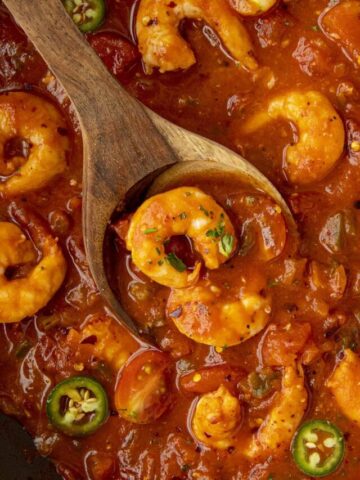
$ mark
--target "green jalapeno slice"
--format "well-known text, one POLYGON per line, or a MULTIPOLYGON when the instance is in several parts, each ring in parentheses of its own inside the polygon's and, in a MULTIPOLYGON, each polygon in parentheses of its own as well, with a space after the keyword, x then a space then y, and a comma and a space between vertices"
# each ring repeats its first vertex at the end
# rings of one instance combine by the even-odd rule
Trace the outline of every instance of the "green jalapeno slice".
POLYGON ((70 378, 59 383, 49 394, 46 407, 47 415, 51 424, 59 430, 68 435, 78 437, 89 435, 95 431, 106 421, 109 412, 107 395, 102 386, 95 380, 89 377, 83 376, 79 376, 70 378))
POLYGON ((73 20, 74 22, 83 33, 93 32, 95 30, 100 26, 104 19, 105 15, 105 4, 104 0, 63 0, 65 8, 73 20))
POLYGON ((304 423, 296 433, 292 443, 292 455, 299 469, 304 473, 313 477, 324 477, 334 472, 339 466, 343 460, 345 447, 344 437, 341 431, 335 425, 328 421, 324 420, 313 420, 304 423))

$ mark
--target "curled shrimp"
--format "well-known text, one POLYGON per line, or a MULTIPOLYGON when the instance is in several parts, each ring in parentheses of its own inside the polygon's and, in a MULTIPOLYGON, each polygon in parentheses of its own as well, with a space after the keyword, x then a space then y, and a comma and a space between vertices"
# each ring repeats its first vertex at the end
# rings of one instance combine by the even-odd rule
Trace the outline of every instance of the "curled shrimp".
POLYGON ((0 323, 7 323, 18 322, 36 313, 47 304, 62 284, 66 271, 66 262, 56 239, 51 236, 40 219, 22 209, 12 205, 11 212, 14 219, 20 224, 25 226, 36 246, 41 252, 42 258, 30 272, 22 278, 8 279, 6 275, 8 268, 37 260, 32 243, 17 225, 7 222, 0 222, 0 323))
POLYGON ((131 253, 134 264, 145 274, 159 284, 175 288, 183 288, 193 284, 198 280, 201 264, 197 262, 192 272, 187 270, 185 264, 173 254, 166 254, 164 245, 172 236, 181 235, 187 235, 193 242, 194 248, 203 258, 205 265, 208 269, 216 269, 221 264, 228 260, 235 250, 237 243, 233 226, 225 212, 211 197, 195 187, 181 187, 154 196, 145 201, 138 209, 132 218, 126 237, 126 244, 131 253))
POLYGON ((136 27, 139 46, 147 72, 151 73, 154 67, 159 68, 160 72, 173 71, 179 69, 187 69, 196 63, 195 55, 187 43, 181 36, 178 30, 180 22, 185 18, 189 18, 197 20, 203 20, 217 32, 225 47, 235 60, 248 71, 257 69, 257 63, 253 56, 253 48, 246 29, 231 8, 226 0, 178 0, 171 2, 164 0, 141 0, 137 16, 136 27))
POLYGON ((345 349, 343 359, 338 363, 333 372, 326 385, 331 391, 342 413, 353 422, 360 426, 360 411, 359 406, 360 384, 360 358, 351 349, 345 349))
POLYGON ((272 455, 277 455, 288 448, 306 410, 308 397, 304 382, 303 374, 298 372, 296 367, 284 367, 281 391, 276 394, 271 409, 265 418, 257 432, 247 438, 239 434, 241 405, 239 400, 235 397, 222 385, 217 391, 202 395, 197 404, 192 419, 192 429, 195 436, 201 443, 213 448, 222 449, 238 445, 243 455, 250 459, 265 457, 272 455))
POLYGON ((331 170, 341 155, 344 148, 345 134, 343 122, 328 99, 322 93, 315 91, 300 92, 296 90, 273 98, 269 103, 266 111, 257 113, 247 120, 244 126, 243 133, 250 133, 254 132, 269 122, 281 118, 287 119, 296 126, 297 140, 295 144, 287 147, 284 162, 284 170, 289 180, 296 184, 306 184, 323 179, 331 170))
POLYGON ((252 458, 267 456, 273 454, 282 452, 289 446, 294 435, 303 417, 307 407, 308 395, 305 387, 303 374, 298 372, 296 367, 290 366, 284 368, 281 391, 277 393, 273 407, 258 430, 253 436, 244 452, 247 457, 252 458))
POLYGON ((196 406, 192 420, 192 429, 195 436, 200 442, 208 446, 222 450, 234 445, 235 437, 237 431, 241 420, 241 408, 239 400, 231 394, 225 386, 221 385, 216 391, 204 394, 200 398, 196 406))
POLYGON ((0 95, 0 152, 10 151, 10 158, 6 158, 3 152, 0 156, 0 196, 11 197, 44 187, 53 178, 64 171, 66 167, 66 153, 69 147, 69 140, 66 134, 66 126, 64 120, 56 108, 49 102, 35 95, 21 92, 14 92, 0 95), (13 141, 22 142, 24 152, 9 149, 7 145, 13 141))
POLYGON ((242 277, 242 286, 234 293, 221 286, 216 285, 208 280, 201 280, 194 286, 182 289, 173 289, 168 299, 166 311, 168 318, 172 319, 179 331, 190 338, 199 343, 220 347, 237 345, 257 334, 264 328, 270 319, 271 307, 271 299, 264 294, 265 281, 260 274, 252 272, 251 276, 245 276, 245 271, 242 277))
POLYGON ((242 15, 246 16, 250 16, 259 15, 266 12, 270 9, 276 4, 278 0, 230 0, 230 4, 236 11, 242 15))

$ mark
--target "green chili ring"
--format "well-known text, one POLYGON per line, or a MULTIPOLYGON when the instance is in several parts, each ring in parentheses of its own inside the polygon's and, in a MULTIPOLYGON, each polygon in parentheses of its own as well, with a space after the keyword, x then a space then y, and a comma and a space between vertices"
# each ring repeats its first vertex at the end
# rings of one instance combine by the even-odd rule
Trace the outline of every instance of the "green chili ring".
POLYGON ((107 420, 109 413, 108 400, 107 395, 103 387, 95 380, 89 377, 81 376, 77 376, 65 380, 56 385, 49 395, 47 400, 46 409, 48 419, 55 428, 70 436, 78 437, 90 435, 99 428, 107 420))
POLYGON ((88 33, 94 31, 100 26, 104 19, 106 12, 105 4, 104 0, 63 0, 64 5, 66 10, 80 30, 84 33, 88 33))
POLYGON ((345 443, 343 434, 335 425, 328 421, 324 420, 314 420, 304 423, 296 433, 292 443, 292 454, 297 467, 304 473, 313 477, 323 477, 335 472, 343 460, 345 451, 345 443), (328 451, 328 455, 324 455, 324 447, 328 451), (320 436, 324 437, 321 440, 320 436))

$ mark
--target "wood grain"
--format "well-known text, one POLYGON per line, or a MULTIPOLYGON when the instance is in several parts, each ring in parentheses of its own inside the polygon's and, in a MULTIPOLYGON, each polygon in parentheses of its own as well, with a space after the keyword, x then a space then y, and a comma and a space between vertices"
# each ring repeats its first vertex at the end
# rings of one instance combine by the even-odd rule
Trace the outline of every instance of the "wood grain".
MULTIPOLYGON (((241 157, 229 150, 199 136, 186 131, 166 121, 147 109, 125 91, 110 74, 68 16, 60 0, 3 0, 19 25, 25 32, 63 86, 73 103, 78 115, 82 132, 84 148, 83 197, 83 223, 84 239, 88 262, 99 290, 113 308, 134 331, 134 326, 114 297, 108 285, 103 266, 103 246, 105 230, 112 212, 118 204, 123 202, 129 189, 148 174, 179 161, 200 160, 213 161, 230 166, 246 181, 271 195, 282 207, 291 229, 295 224, 287 205, 273 185, 254 167, 241 157)), ((188 175, 194 163, 190 162, 185 170, 188 175)))

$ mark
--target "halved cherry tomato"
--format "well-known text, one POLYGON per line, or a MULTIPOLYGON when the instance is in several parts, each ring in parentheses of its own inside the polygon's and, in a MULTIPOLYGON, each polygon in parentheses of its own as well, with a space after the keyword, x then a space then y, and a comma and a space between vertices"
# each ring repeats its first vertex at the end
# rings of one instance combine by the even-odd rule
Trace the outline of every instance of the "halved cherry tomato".
POLYGON ((168 356, 162 352, 154 350, 144 350, 139 353, 134 354, 128 361, 121 372, 120 372, 115 392, 115 406, 121 416, 130 422, 144 424, 151 423, 160 417, 167 409, 171 401, 170 374, 171 369, 170 360, 168 356))
POLYGON ((134 64, 139 57, 139 53, 136 47, 118 34, 110 32, 101 32, 88 37, 89 42, 109 70, 114 76, 119 77, 133 64, 134 64))
POLYGON ((285 246, 287 238, 287 229, 285 220, 280 207, 270 198, 262 194, 245 193, 240 195, 234 195, 232 198, 232 210, 239 218, 243 219, 242 230, 242 240, 239 251, 240 255, 246 255, 254 245, 257 247, 259 257, 265 261, 269 261, 279 256, 282 252, 285 246))
POLYGON ((205 367, 182 376, 179 381, 180 386, 182 390, 188 393, 201 394, 209 393, 218 389, 220 385, 224 385, 231 390, 235 389, 237 383, 244 373, 240 368, 235 367, 225 364, 221 365, 217 365, 210 367, 205 367))

